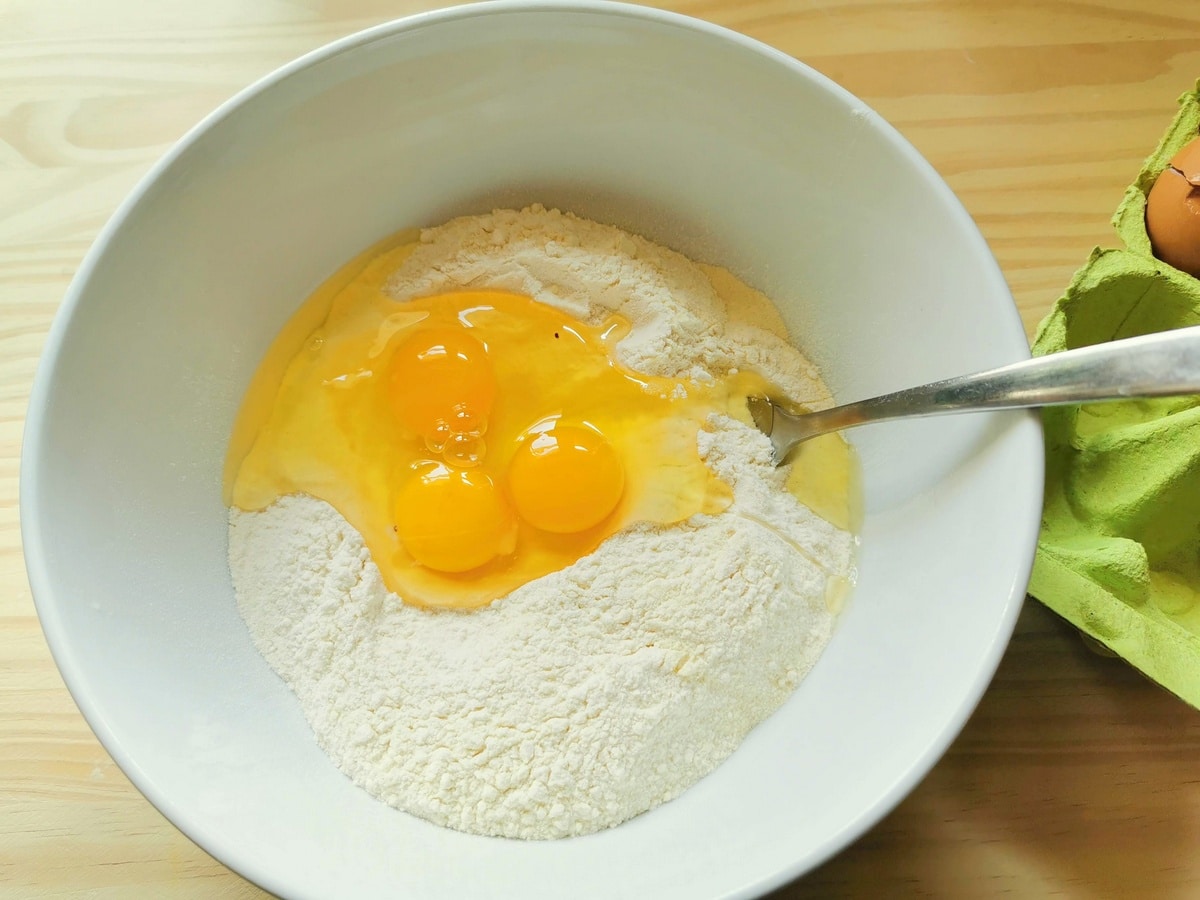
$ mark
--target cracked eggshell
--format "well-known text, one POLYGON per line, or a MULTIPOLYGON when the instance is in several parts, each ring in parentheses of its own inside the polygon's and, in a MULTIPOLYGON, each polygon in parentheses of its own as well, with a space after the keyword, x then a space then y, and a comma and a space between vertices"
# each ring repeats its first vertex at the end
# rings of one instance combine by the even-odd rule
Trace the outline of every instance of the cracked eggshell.
POLYGON ((1195 139, 1200 128, 1200 83, 1196 88, 1181 95, 1178 99, 1179 109, 1152 152, 1143 162, 1132 184, 1127 187, 1124 196, 1111 221, 1126 249, 1149 259, 1155 258, 1147 232, 1146 215, 1147 197, 1160 174, 1167 168, 1171 160, 1190 142, 1195 139))
POLYGON ((1175 155, 1168 166, 1159 174, 1147 197, 1146 212, 1146 226, 1154 256, 1175 268, 1200 278, 1200 140, 1193 140, 1175 155))

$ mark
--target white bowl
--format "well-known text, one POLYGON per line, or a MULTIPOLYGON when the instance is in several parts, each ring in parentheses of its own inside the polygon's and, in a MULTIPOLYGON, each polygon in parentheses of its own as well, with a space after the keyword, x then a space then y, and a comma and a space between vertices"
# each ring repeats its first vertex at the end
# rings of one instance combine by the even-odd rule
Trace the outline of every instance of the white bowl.
POLYGON ((206 850, 267 889, 288 897, 750 897, 791 879, 836 852, 890 810, 933 765, 965 721, 995 670, 1022 601, 1040 515, 1041 431, 1030 414, 977 415, 872 427, 852 434, 863 463, 866 503, 857 589, 823 658, 792 698, 717 771, 674 801, 614 829, 579 839, 526 843, 458 834, 388 808, 350 784, 316 746, 295 699, 255 650, 237 613, 226 564, 226 514, 219 492, 223 455, 240 397, 270 339, 303 297, 342 262, 387 232, 534 200, 637 231, 691 256, 728 266, 777 300, 797 340, 821 365, 838 398, 848 399, 1027 357, 1027 343, 1003 279, 976 228, 943 182, 900 136, 855 98, 786 55, 719 28, 659 11, 591 3, 468 5, 380 26, 318 50, 247 89, 195 128, 145 179, 103 230, 72 284, 48 341, 29 411, 21 474, 21 516, 29 576, 49 645, 82 712, 119 765, 158 808, 206 850))

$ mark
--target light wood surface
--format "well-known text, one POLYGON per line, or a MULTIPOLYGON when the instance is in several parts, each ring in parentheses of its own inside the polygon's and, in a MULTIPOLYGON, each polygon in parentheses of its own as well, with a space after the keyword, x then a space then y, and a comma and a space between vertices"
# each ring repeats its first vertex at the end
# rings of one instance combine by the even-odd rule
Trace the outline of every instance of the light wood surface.
MULTIPOLYGON (((89 242, 135 181, 189 126, 241 87, 300 53, 379 21, 444 4, 406 0, 0 0, 0 897, 140 898, 265 896, 188 841, 133 789, 87 728, 62 684, 39 629, 23 569, 17 514, 18 455, 29 384, 52 316, 89 242)), ((859 95, 898 127, 948 180, 978 222, 1005 271, 1030 332, 1094 244, 1116 244, 1107 222, 1124 189, 1173 113, 1176 97, 1200 77, 1200 4, 1192 0, 745 0, 678 0, 665 6, 732 27, 804 60, 859 95)), ((897 810, 858 843, 777 897, 941 897, 1194 898, 1200 892, 1200 716, 1117 661, 1089 653, 1072 630, 1030 601, 995 682, 950 754, 897 810)))

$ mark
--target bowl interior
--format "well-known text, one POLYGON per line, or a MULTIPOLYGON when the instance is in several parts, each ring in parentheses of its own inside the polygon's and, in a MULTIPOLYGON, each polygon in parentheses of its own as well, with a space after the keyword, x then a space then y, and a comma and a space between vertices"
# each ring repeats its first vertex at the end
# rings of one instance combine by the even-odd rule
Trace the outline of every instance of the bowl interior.
POLYGON ((866 500, 858 587, 826 653, 795 695, 721 767, 679 799, 608 832, 562 842, 524 843, 461 835, 390 810, 351 785, 316 746, 293 697, 252 647, 230 589, 220 482, 224 450, 241 394, 270 340, 301 299, 344 260, 391 230, 537 200, 636 231, 698 259, 727 266, 778 301, 796 340, 820 363, 837 396, 848 399, 1021 358, 1027 345, 1005 284, 977 231, 942 182, 905 142, 854 98, 780 54, 718 30, 660 13, 595 5, 468 7, 385 26, 331 46, 253 88, 209 119, 159 166, 108 226, 74 283, 50 340, 30 409, 22 474, 22 516, 30 578, 50 645, 81 708, 118 762, 159 808, 210 852, 271 890, 287 896, 717 897, 756 894, 833 854, 894 805, 946 748, 992 675, 1023 596, 1040 511, 1041 433, 1029 415, 977 416, 873 427, 853 435, 863 463, 866 500))

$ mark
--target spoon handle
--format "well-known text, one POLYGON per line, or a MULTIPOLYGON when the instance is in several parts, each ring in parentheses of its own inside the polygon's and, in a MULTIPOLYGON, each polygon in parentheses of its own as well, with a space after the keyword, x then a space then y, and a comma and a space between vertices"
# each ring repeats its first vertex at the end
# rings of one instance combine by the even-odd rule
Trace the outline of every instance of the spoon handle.
POLYGON ((1194 326, 1105 343, 1031 359, 975 374, 956 377, 796 417, 777 407, 772 438, 778 433, 777 456, 780 460, 797 443, 818 435, 870 422, 971 411, 1056 405, 1144 397, 1155 397, 1200 393, 1200 326, 1194 326))

